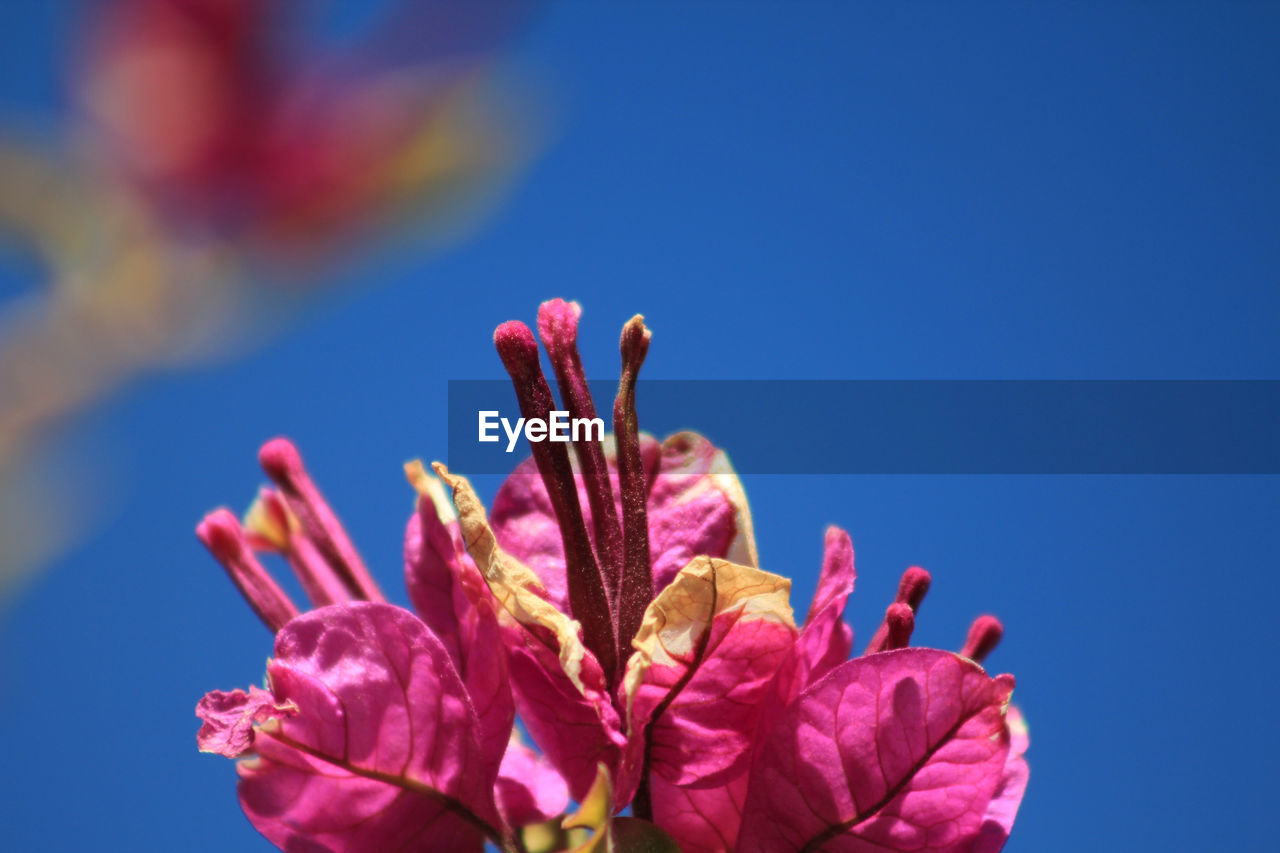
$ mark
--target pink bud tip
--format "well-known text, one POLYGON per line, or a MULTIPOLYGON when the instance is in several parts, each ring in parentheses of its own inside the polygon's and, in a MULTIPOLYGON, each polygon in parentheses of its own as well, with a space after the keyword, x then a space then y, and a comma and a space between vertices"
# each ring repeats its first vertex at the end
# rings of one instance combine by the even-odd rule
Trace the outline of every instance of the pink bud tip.
POLYGON ((908 604, 912 611, 918 610, 931 585, 931 576, 929 572, 919 567, 910 567, 904 573, 901 578, 897 595, 895 602, 908 604))
POLYGON ((994 650, 1001 640, 1003 635, 1003 625, 995 616, 983 615, 975 620, 970 627, 967 639, 960 654, 980 664, 994 650))
POLYGON ((283 483, 295 481, 299 473, 303 471, 303 463, 296 447, 288 438, 279 437, 266 442, 259 450, 259 462, 264 471, 274 482, 283 483))
POLYGON ((579 319, 582 311, 581 306, 576 302, 569 302, 558 298, 542 303, 539 309, 538 318, 538 334, 553 360, 564 356, 568 348, 576 346, 579 319))
POLYGON ((226 563, 237 560, 242 553, 244 546, 244 538, 239 522, 233 513, 225 508, 220 508, 208 514, 196 527, 197 536, 219 562, 226 563))
POLYGON ((887 634, 884 644, 884 651, 908 647, 914 628, 914 612, 908 604, 895 602, 886 609, 885 624, 887 628, 887 634))
POLYGON ((212 512, 196 527, 197 536, 224 568, 243 596, 267 627, 274 632, 280 630, 289 620, 298 615, 298 610, 257 559, 248 545, 238 520, 229 510, 222 508, 212 512))
POLYGON ((498 326, 494 334, 494 344, 504 365, 515 381, 519 381, 530 375, 538 363, 538 345, 530 329, 521 321, 508 321, 498 326))

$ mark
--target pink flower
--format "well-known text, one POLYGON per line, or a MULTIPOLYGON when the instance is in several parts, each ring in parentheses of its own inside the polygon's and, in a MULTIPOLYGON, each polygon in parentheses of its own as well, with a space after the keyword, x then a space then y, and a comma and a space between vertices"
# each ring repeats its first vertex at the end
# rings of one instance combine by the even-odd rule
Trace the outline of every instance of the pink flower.
POLYGON ((307 6, 278 0, 115 0, 92 17, 80 72, 81 93, 96 133, 94 140, 113 172, 162 208, 161 218, 278 248, 301 248, 357 233, 361 227, 393 219, 413 206, 438 206, 441 187, 473 181, 507 158, 508 143, 487 120, 464 114, 464 102, 475 112, 480 100, 475 78, 483 57, 529 13, 525 3, 504 3, 481 12, 469 9, 432 10, 413 3, 391 4, 383 27, 353 49, 326 48, 300 36, 306 22, 297 13, 307 6))
MULTIPOLYGON (((354 851, 390 849, 478 849, 483 839, 521 850, 523 828, 562 812, 570 796, 584 805, 565 825, 594 827, 594 842, 625 850, 637 834, 687 851, 908 850, 991 853, 1000 849, 1012 826, 1027 781, 1025 724, 1008 705, 1012 676, 990 677, 979 664, 1000 640, 1001 624, 991 617, 978 618, 961 653, 908 647, 915 619, 931 579, 923 569, 910 568, 865 654, 851 660, 852 632, 842 615, 854 582, 853 544, 843 530, 828 529, 821 577, 805 623, 797 627, 789 602, 790 580, 759 569, 745 494, 725 455, 700 436, 683 432, 660 443, 638 431, 635 385, 651 336, 638 316, 622 328, 622 369, 612 440, 532 443, 533 455, 501 486, 490 518, 467 480, 435 464, 436 480, 417 462, 405 468, 420 497, 405 538, 406 581, 416 616, 387 604, 290 443, 269 441, 260 457, 276 488, 264 490, 242 529, 226 510, 210 514, 198 532, 277 638, 266 691, 211 693, 200 704, 202 749, 241 757, 240 803, 256 827, 281 847, 354 851), (301 615, 258 562, 255 549, 284 554, 318 609, 301 615), (511 736, 517 712, 542 755, 511 736), (637 820, 609 819, 628 806, 637 820)), ((538 328, 571 418, 596 416, 576 347, 579 306, 554 299, 540 308, 538 328)), ((555 407, 532 331, 515 321, 498 327, 494 341, 515 385, 523 417, 544 418, 555 407)))

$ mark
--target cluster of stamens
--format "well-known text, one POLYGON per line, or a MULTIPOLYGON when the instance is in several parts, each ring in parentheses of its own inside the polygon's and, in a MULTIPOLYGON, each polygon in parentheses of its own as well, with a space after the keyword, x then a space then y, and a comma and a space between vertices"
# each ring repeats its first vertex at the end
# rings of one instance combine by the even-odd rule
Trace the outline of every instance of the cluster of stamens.
MULTIPOLYGON (((583 643, 597 657, 610 684, 616 684, 632 640, 654 595, 646 507, 648 491, 641 451, 635 400, 637 378, 648 349, 650 334, 639 314, 624 325, 620 342, 622 373, 612 415, 621 515, 620 518, 602 442, 585 435, 572 443, 578 466, 577 475, 564 443, 531 443, 535 464, 548 493, 561 532, 566 560, 570 609, 583 628, 583 643), (578 491, 579 475, 588 500, 595 543, 588 534, 578 491)), ((572 419, 597 417, 577 347, 578 305, 556 299, 541 305, 537 327, 556 377, 564 407, 572 419)), ((531 330, 518 320, 499 325, 494 335, 495 346, 514 385, 522 417, 546 419, 555 406, 551 391, 540 365, 538 345, 531 330)))
POLYGON ((386 601, 340 522, 310 477, 295 446, 285 438, 276 438, 264 444, 259 453, 259 463, 276 488, 264 488, 248 514, 244 528, 233 513, 223 507, 207 515, 197 527, 197 535, 223 567, 246 600, 271 631, 276 632, 300 611, 257 558, 255 551, 274 552, 285 556, 314 608, 357 600, 386 601))
MULTIPOLYGON (((634 636, 654 595, 647 514, 648 484, 642 456, 636 406, 636 383, 652 337, 638 314, 624 325, 620 341, 622 372, 612 412, 619 494, 616 499, 603 443, 586 432, 572 441, 576 466, 563 442, 531 442, 532 455, 556 516, 565 554, 570 610, 582 627, 584 645, 596 656, 611 686, 616 687, 634 636), (587 496, 592 528, 589 535, 578 486, 587 496)), ((275 488, 264 487, 242 526, 227 508, 209 513, 196 532, 264 623, 275 632, 300 611, 257 559, 255 551, 280 553, 290 564, 313 606, 385 600, 340 522, 308 474, 294 445, 279 437, 263 445, 258 460, 275 488)), ((537 327, 559 387, 563 408, 574 420, 598 417, 577 347, 579 305, 556 298, 540 306, 537 327)), ((514 386, 523 418, 546 420, 557 406, 541 367, 538 341, 526 324, 511 320, 494 331, 495 346, 514 386)), ((926 570, 913 566, 903 573, 896 596, 864 655, 908 647, 918 610, 932 582, 926 570)), ((961 654, 981 663, 1001 640, 1003 629, 996 617, 983 615, 973 622, 961 654)))

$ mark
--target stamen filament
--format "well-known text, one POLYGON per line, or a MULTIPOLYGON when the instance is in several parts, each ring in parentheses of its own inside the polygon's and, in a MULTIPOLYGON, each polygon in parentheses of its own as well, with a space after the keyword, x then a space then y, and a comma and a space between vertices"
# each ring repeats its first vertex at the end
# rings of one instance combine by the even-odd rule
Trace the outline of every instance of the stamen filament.
POLYGON ((283 496, 276 490, 264 487, 244 518, 244 527, 250 545, 260 551, 267 550, 283 555, 295 573, 313 606, 318 607, 351 601, 351 595, 343 581, 324 559, 314 544, 300 528, 296 519, 292 515, 283 496))
POLYGON ((622 503, 624 559, 619 599, 618 646, 625 654, 639 629, 647 607, 654 597, 647 516, 648 488, 640 446, 635 396, 638 373, 647 354, 651 333, 644 325, 642 316, 637 315, 625 324, 621 337, 622 374, 614 407, 613 425, 617 447, 617 462, 622 503))
MULTIPOLYGON (((601 571, 589 539, 578 498, 575 478, 567 450, 561 443, 530 442, 534 459, 555 511, 565 551, 570 603, 573 617, 583 626, 583 642, 596 656, 611 685, 618 670, 618 650, 615 644, 615 615, 601 571)), ((494 336, 495 346, 512 380, 523 417, 546 419, 554 407, 551 391, 539 364, 538 346, 527 326, 516 320, 498 326, 494 336)))
POLYGON ((310 477, 295 446, 288 439, 278 438, 267 442, 259 451, 259 461, 265 473, 279 488, 290 510, 298 520, 303 534, 313 545, 330 568, 342 581, 352 598, 359 600, 386 601, 343 527, 310 477))
POLYGON ((255 557, 234 514, 224 508, 210 512, 196 528, 197 536, 224 569, 250 606, 272 633, 277 632, 290 620, 298 615, 298 609, 255 557))
MULTIPOLYGON (((623 535, 602 444, 590 438, 590 432, 585 430, 586 438, 573 443, 588 496, 597 553, 602 574, 611 599, 616 601, 619 594, 624 556, 623 535)), ((581 308, 577 303, 556 299, 542 304, 539 311, 538 324, 539 337, 547 351, 555 373, 563 402, 572 419, 595 419, 597 415, 577 347, 577 331, 581 308)))

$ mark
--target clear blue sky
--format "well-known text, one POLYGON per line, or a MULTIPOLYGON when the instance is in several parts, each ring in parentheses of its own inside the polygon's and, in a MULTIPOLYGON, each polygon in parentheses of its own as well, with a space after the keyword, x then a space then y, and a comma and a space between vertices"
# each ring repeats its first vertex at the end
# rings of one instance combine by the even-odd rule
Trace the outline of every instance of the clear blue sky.
MULTIPOLYGON (((583 355, 594 377, 615 372, 619 324, 642 311, 655 331, 647 375, 670 378, 1280 378, 1280 51, 1280 6, 1242 3, 944 4, 583 2, 552 6, 520 41, 520 56, 559 91, 560 131, 492 224, 465 246, 425 261, 409 253, 364 265, 349 290, 252 358, 138 386, 93 417, 84 435, 110 455, 111 482, 82 481, 113 496, 114 516, 31 585, 0 626, 0 847, 10 850, 266 850, 236 806, 232 763, 195 752, 193 705, 205 690, 258 683, 271 640, 191 534, 199 515, 220 502, 242 508, 261 479, 254 460, 258 442, 280 432, 294 437, 386 588, 402 596, 399 552, 412 496, 399 470, 405 458, 444 454, 445 380, 501 376, 489 335, 500 320, 533 319, 538 300, 560 295, 584 302, 583 355)), ((1032 782, 1009 852, 1269 850, 1274 840, 1278 632, 1280 483, 1273 477, 770 477, 747 478, 764 567, 794 577, 798 602, 812 594, 825 524, 836 521, 854 535, 859 577, 851 614, 864 643, 908 563, 935 572, 916 639, 957 648, 971 617, 989 609, 1006 621, 1006 639, 989 666, 1014 673, 1032 732, 1032 782)), ((47 111, 56 97, 57 4, 21 2, 0 9, 0 106, 47 111)))

